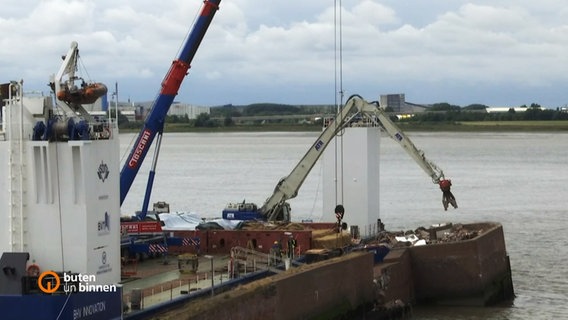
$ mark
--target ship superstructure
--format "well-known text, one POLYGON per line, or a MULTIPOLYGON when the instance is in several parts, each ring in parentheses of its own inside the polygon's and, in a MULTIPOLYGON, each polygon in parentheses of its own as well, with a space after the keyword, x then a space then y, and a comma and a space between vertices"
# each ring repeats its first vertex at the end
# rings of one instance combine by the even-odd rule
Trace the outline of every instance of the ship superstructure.
POLYGON ((89 121, 78 112, 62 111, 55 107, 53 96, 29 95, 24 94, 23 81, 13 81, 2 86, 2 126, 0 132, 0 214, 3 222, 0 234, 0 268, 5 271, 0 273, 0 307, 8 318, 23 319, 33 315, 35 319, 54 319, 58 313, 97 316, 107 319, 119 316, 121 311, 120 272, 120 239, 119 154, 118 131, 110 119, 97 122, 89 121), (39 303, 46 304, 48 308, 41 313, 33 307, 39 303))

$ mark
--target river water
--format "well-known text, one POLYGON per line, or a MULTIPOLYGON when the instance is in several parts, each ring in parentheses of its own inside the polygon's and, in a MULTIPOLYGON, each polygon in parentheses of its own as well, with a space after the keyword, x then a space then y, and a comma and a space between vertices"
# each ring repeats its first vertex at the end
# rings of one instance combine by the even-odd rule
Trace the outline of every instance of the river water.
MULTIPOLYGON (((412 133, 408 135, 418 148, 425 151, 426 157, 436 163, 453 182, 452 189, 460 208, 444 211, 441 204, 441 192, 430 179, 392 139, 381 137, 380 182, 380 215, 388 230, 405 230, 445 222, 463 223, 485 221, 499 222, 503 225, 507 249, 510 256, 516 298, 511 305, 487 308, 416 308, 411 319, 568 319, 568 269, 565 260, 568 256, 568 166, 568 133, 412 133)), ((313 132, 295 133, 172 133, 164 135, 151 202, 168 201, 172 211, 193 211, 205 217, 218 217, 227 202, 254 202, 261 205, 272 192, 279 179, 289 173, 314 141, 318 134, 313 132)), ((321 167, 316 165, 302 187, 297 198, 292 200, 293 220, 334 221, 334 213, 322 213, 321 167)), ((128 215, 141 207, 152 154, 150 152, 122 207, 122 214, 128 215)), ((121 134, 121 146, 124 162, 135 134, 121 134)))

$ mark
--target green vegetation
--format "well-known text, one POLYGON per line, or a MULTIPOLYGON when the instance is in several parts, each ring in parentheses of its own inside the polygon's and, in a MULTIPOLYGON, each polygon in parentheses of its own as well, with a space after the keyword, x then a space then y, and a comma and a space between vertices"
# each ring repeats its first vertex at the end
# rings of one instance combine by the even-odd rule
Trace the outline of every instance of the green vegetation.
POLYGON ((418 113, 414 116, 410 118, 401 120, 407 122, 453 122, 457 121, 461 122, 470 121, 516 121, 555 120, 568 120, 568 113, 560 110, 542 109, 540 105, 532 103, 529 107, 525 105, 518 107, 526 110, 522 112, 517 112, 512 107, 506 112, 501 112, 487 113, 484 105, 473 105, 463 108, 456 106, 450 106, 447 104, 435 104, 427 111, 422 113, 418 113))
POLYGON ((506 112, 502 112, 486 113, 486 106, 480 105, 472 105, 462 108, 445 104, 436 104, 429 111, 417 114, 412 117, 403 119, 399 121, 399 126, 403 129, 421 131, 564 131, 568 130, 568 113, 561 110, 542 109, 540 105, 536 104, 519 106, 525 111, 517 112, 512 107, 506 112))
MULTIPOLYGON (((568 113, 564 110, 542 109, 540 105, 534 103, 529 106, 519 106, 525 111, 519 112, 512 108, 505 112, 487 113, 485 105, 475 104, 464 107, 443 103, 438 103, 430 106, 427 110, 399 120, 393 114, 392 118, 403 130, 414 131, 568 131, 568 113)), ((335 112, 335 107, 330 105, 308 106, 301 105, 297 106, 265 103, 258 103, 245 106, 237 106, 229 105, 212 108, 210 114, 205 113, 198 115, 196 119, 190 119, 186 116, 167 116, 165 126, 165 132, 217 132, 242 131, 320 131, 322 127, 322 118, 325 114, 330 115, 335 112)), ((142 126, 142 122, 131 122, 119 113, 119 126, 122 131, 128 131, 137 132, 142 126)))
POLYGON ((259 116, 282 115, 315 114, 324 113, 328 113, 332 110, 334 110, 334 106, 330 105, 291 105, 268 103, 257 103, 243 106, 227 105, 219 107, 211 108, 211 117, 214 118, 239 117, 244 116, 259 116))
POLYGON ((564 120, 565 121, 475 121, 453 122, 401 122, 397 124, 402 130, 407 131, 467 131, 471 132, 478 131, 558 131, 568 131, 568 121, 564 120))

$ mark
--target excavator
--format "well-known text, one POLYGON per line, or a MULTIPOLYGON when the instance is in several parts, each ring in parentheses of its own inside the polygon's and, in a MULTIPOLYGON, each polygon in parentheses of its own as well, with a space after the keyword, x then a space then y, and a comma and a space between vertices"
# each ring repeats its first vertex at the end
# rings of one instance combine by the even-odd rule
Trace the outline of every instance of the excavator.
MULTIPOLYGON (((283 222, 289 222, 291 217, 291 209, 287 200, 294 198, 313 167, 333 138, 356 119, 364 119, 378 126, 382 126, 391 138, 395 140, 428 175, 434 184, 446 186, 448 181, 445 177, 443 171, 425 157, 424 152, 418 149, 412 142, 394 123, 380 106, 378 102, 368 102, 358 95, 353 95, 347 101, 334 120, 322 132, 288 176, 282 178, 277 184, 273 193, 259 209, 255 203, 229 203, 222 212, 222 218, 230 220, 259 220, 283 222)), ((452 195, 448 202, 457 209, 457 204, 452 195)), ((448 204, 443 202, 446 209, 448 204)))

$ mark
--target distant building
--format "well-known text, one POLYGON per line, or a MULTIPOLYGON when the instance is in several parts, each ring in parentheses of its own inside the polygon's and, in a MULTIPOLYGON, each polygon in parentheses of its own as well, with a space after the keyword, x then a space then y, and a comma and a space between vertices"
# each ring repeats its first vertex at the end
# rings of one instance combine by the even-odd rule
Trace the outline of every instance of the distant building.
POLYGON ((128 109, 123 109, 119 112, 130 122, 133 122, 139 120, 135 111, 136 110, 128 109))
MULTIPOLYGON (((130 121, 144 121, 144 120, 155 102, 151 101, 135 103, 130 101, 124 102, 118 101, 118 109, 122 115, 123 115, 130 121)), ((199 114, 204 113, 210 114, 210 107, 204 107, 174 102, 171 106, 168 112, 168 115, 176 115, 182 117, 187 115, 189 119, 195 119, 199 114)), ((84 105, 85 109, 92 114, 99 116, 106 113, 106 110, 116 108, 117 101, 110 101, 110 103, 105 99, 99 99, 94 104, 88 105, 84 105)))
POLYGON ((189 119, 196 119, 199 114, 203 113, 210 114, 210 107, 197 106, 183 103, 175 103, 171 105, 169 110, 168 115, 172 115, 183 116, 187 115, 189 119))
MULTIPOLYGON (((137 106, 136 106, 132 103, 130 101, 126 102, 120 102, 119 100, 118 105, 118 109, 120 113, 121 114, 127 118, 129 122, 140 121, 138 120, 143 120, 142 116, 137 111, 137 106)), ((109 108, 112 109, 116 108, 116 102, 112 101, 110 104, 109 108)))
POLYGON ((391 108, 394 112, 402 112, 403 109, 405 104, 405 94, 387 94, 385 95, 381 95, 380 98, 380 103, 381 107, 385 108, 387 107, 391 108))
MULTIPOLYGON (((189 119, 196 119, 199 114, 204 113, 210 114, 210 107, 197 106, 184 103, 173 102, 168 111, 167 115, 173 116, 174 115, 182 117, 187 115, 189 119)), ((136 118, 142 120, 146 117, 153 105, 154 101, 149 101, 145 102, 140 102, 136 103, 136 118)))
POLYGON ((426 111, 429 107, 423 105, 406 102, 405 98, 405 94, 401 93, 397 94, 392 94, 380 95, 380 99, 379 101, 382 108, 386 108, 389 107, 394 113, 399 114, 413 114, 422 112, 426 111))

